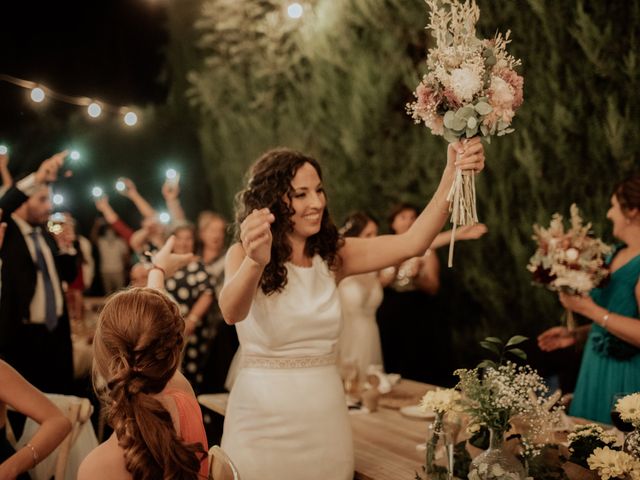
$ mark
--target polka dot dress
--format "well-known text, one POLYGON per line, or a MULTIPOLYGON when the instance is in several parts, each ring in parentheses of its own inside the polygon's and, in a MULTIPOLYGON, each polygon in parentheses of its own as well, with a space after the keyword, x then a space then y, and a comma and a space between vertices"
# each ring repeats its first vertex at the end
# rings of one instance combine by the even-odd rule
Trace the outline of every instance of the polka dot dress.
MULTIPOLYGON (((173 277, 166 280, 165 287, 168 293, 178 304, 182 315, 186 317, 193 306, 202 294, 215 294, 210 279, 203 262, 195 261, 175 273, 173 277)), ((183 353, 182 371, 189 381, 197 394, 201 393, 202 381, 202 370, 205 362, 211 335, 211 329, 208 323, 209 316, 205 315, 198 323, 192 334, 186 340, 185 349, 183 353)))

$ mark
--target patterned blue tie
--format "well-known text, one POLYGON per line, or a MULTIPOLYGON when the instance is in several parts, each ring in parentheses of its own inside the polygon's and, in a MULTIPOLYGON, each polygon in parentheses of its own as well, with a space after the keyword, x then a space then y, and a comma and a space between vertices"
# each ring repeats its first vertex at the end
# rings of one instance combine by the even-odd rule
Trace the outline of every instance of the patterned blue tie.
POLYGON ((46 261, 42 252, 40 244, 40 231, 38 227, 30 233, 34 243, 37 269, 42 273, 45 293, 45 321, 47 328, 51 331, 55 329, 58 321, 56 311, 55 296, 54 289, 46 261))

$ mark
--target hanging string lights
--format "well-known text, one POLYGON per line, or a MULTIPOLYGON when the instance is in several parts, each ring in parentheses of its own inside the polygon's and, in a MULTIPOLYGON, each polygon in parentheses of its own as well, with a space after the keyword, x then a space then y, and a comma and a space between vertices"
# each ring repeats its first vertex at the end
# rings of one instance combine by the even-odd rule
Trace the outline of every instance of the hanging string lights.
POLYGON ((35 82, 30 81, 4 74, 0 74, 0 81, 4 81, 20 87, 29 90, 29 98, 35 103, 41 104, 50 98, 57 101, 86 108, 88 116, 95 119, 100 117, 103 112, 107 111, 121 116, 123 122, 126 126, 133 127, 139 122, 139 113, 128 107, 111 105, 101 101, 92 98, 71 96, 59 93, 35 82))

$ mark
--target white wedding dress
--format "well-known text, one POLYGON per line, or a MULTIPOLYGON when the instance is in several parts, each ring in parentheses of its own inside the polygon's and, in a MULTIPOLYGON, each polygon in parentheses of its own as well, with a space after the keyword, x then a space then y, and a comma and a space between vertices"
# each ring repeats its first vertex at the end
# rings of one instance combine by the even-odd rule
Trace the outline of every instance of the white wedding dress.
POLYGON ((345 278, 341 281, 338 287, 341 299, 344 325, 339 342, 339 364, 344 365, 354 365, 358 368, 359 379, 363 380, 370 365, 383 365, 379 328, 376 322, 376 312, 383 299, 383 290, 378 278, 377 271, 345 278))
POLYGON ((315 256, 309 269, 286 263, 288 281, 283 291, 267 296, 259 290, 246 319, 236 325, 242 350, 242 364, 229 398, 225 420, 222 447, 237 467, 240 478, 244 480, 352 480, 354 471, 353 442, 342 383, 335 362, 336 345, 341 328, 341 312, 339 296, 334 277, 321 257, 315 256))

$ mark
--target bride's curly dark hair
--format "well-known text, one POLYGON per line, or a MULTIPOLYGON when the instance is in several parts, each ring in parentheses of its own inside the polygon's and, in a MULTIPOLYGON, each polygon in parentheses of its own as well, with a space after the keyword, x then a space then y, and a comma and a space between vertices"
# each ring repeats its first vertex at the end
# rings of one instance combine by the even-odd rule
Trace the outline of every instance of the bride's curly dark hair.
MULTIPOLYGON (((313 165, 322 181, 322 174, 320 166, 316 160, 297 151, 285 148, 278 148, 267 151, 254 163, 249 172, 246 187, 236 195, 236 211, 235 228, 236 240, 239 240, 241 222, 255 209, 269 208, 275 217, 275 221, 271 226, 273 240, 271 250, 271 259, 264 269, 259 286, 266 295, 282 291, 287 283, 287 270, 285 264, 290 258, 292 251, 287 235, 294 231, 291 216, 295 213, 290 206, 293 192, 291 183, 298 169, 306 163, 313 165)), ((335 270, 339 267, 338 249, 342 246, 343 240, 331 218, 326 204, 322 217, 320 231, 306 240, 304 255, 311 257, 317 254, 327 263, 330 269, 335 270)))

